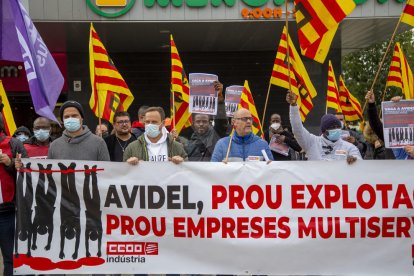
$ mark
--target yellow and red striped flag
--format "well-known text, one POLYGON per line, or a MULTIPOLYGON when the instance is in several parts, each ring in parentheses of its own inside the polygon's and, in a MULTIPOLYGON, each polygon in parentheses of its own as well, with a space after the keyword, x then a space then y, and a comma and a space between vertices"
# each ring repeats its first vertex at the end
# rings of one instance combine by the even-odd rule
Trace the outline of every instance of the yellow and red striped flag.
POLYGON ((7 96, 3 85, 2 80, 0 80, 0 97, 4 106, 2 112, 2 113, 4 124, 6 135, 9 136, 13 135, 16 130, 16 126, 13 115, 7 96))
POLYGON ((341 110, 339 102, 339 91, 337 85, 335 76, 332 64, 330 60, 329 59, 328 75, 328 79, 327 98, 327 102, 326 106, 335 109, 336 112, 340 112, 341 110))
POLYGON ((403 22, 414 27, 414 0, 408 0, 404 9, 401 16, 401 22, 403 22))
POLYGON ((339 95, 340 105, 345 121, 351 122, 349 121, 363 120, 362 110, 361 106, 359 102, 349 91, 345 85, 344 80, 343 82, 342 76, 340 76, 340 80, 339 95))
POLYGON ((116 111, 126 111, 129 107, 134 99, 134 97, 123 78, 114 65, 92 24, 91 23, 90 32, 89 50, 90 66, 90 74, 92 90, 91 97, 89 103, 92 110, 97 117, 113 122, 113 117, 116 111))
POLYGON ((386 83, 386 87, 392 86, 397 87, 401 89, 406 99, 414 99, 414 81, 412 72, 398 41, 394 47, 394 52, 392 58, 386 83))
POLYGON ((252 130, 253 134, 254 134, 263 138, 264 138, 264 134, 262 128, 257 111, 251 91, 249 87, 247 79, 246 81, 245 79, 244 86, 241 96, 240 101, 238 108, 243 108, 247 109, 251 112, 253 120, 252 121, 252 130))
MULTIPOLYGON (((189 111, 189 83, 185 71, 172 35, 170 35, 171 51, 171 94, 174 93, 174 104, 175 105, 171 104, 171 109, 174 108, 174 114, 175 120, 171 121, 176 123, 171 127, 179 134, 183 128, 191 126, 192 117, 189 111)), ((172 110, 170 114, 173 114, 172 110)))
POLYGON ((345 17, 351 13, 356 6, 355 2, 352 0, 295 0, 296 21, 298 26, 298 36, 302 55, 311 58, 320 63, 324 63, 339 24, 345 17))
MULTIPOLYGON (((297 101, 300 111, 302 121, 305 121, 307 114, 312 110, 313 106, 312 99, 318 94, 311 81, 304 65, 289 35, 289 52, 290 68, 291 90, 298 96, 297 101)), ((287 58, 287 37, 286 26, 283 31, 282 35, 274 63, 274 65, 270 82, 274 85, 289 89, 287 58)))

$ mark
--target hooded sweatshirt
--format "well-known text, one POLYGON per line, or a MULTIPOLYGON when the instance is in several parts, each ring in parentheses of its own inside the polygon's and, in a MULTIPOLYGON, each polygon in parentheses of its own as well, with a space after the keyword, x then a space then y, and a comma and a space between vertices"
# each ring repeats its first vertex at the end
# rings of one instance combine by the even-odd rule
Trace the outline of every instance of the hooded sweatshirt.
POLYGON ((362 159, 360 152, 356 146, 348 142, 341 139, 334 142, 327 139, 322 135, 318 136, 314 135, 310 133, 303 127, 300 115, 298 106, 290 106, 290 121, 292 126, 292 130, 298 143, 306 153, 308 160, 345 160, 348 155, 355 157, 358 159, 362 159))
POLYGON ((165 127, 163 127, 162 130, 162 135, 160 139, 156 142, 154 143, 149 140, 146 133, 144 133, 145 140, 147 144, 148 156, 150 162, 167 162, 168 160, 168 156, 167 135, 167 131, 165 127))
POLYGON ((107 147, 104 141, 101 137, 95 135, 90 131, 88 127, 84 125, 82 133, 79 136, 73 137, 70 136, 67 130, 64 131, 61 137, 53 141, 50 145, 48 155, 48 159, 82 160, 99 161, 110 161, 110 159, 107 147))

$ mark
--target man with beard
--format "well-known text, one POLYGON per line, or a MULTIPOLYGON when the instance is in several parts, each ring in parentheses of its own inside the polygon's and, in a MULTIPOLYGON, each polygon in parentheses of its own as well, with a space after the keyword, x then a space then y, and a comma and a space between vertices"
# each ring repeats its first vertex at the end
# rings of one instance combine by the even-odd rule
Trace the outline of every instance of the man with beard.
POLYGON ((205 114, 193 114, 192 127, 194 131, 187 143, 184 143, 185 149, 188 155, 189 161, 210 161, 215 145, 220 138, 224 137, 227 127, 227 120, 225 110, 223 91, 223 85, 219 82, 215 82, 215 88, 218 92, 218 111, 214 123, 214 128, 210 123, 210 116, 205 114))
POLYGON ((131 122, 130 117, 128 112, 119 111, 114 114, 113 120, 114 124, 113 123, 115 133, 105 138, 106 145, 107 145, 111 161, 119 162, 123 162, 123 154, 126 148, 129 144, 137 139, 134 134, 131 133, 131 122))

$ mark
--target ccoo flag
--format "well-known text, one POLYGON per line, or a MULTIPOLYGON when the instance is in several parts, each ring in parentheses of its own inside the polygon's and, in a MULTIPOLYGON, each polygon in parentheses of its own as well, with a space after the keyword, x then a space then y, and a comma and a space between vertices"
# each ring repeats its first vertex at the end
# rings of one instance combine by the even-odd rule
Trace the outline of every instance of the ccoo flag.
POLYGON ((264 134, 262 128, 257 111, 249 85, 247 80, 245 80, 244 87, 241 95, 240 102, 238 108, 244 108, 248 110, 249 110, 252 115, 252 132, 256 135, 261 137, 264 138, 264 134))
POLYGON ((399 43, 397 42, 394 47, 394 51, 391 62, 387 79, 386 87, 392 86, 397 87, 401 89, 406 99, 414 99, 414 81, 412 72, 410 67, 401 48, 399 43))
POLYGON ((92 110, 97 117, 113 122, 113 117, 116 111, 126 111, 129 107, 134 99, 134 98, 126 83, 118 71, 106 50, 92 24, 91 23, 90 30, 89 52, 90 64, 90 74, 92 89, 92 91, 89 103, 92 110))
POLYGON ((298 36, 302 55, 311 58, 320 63, 324 63, 339 24, 345 17, 351 13, 356 6, 354 0, 295 0, 295 14, 298 30, 298 36))
POLYGON ((1 9, 0 14, 1 25, 0 46, 0 59, 24 62, 25 69, 32 99, 35 110, 38 115, 43 116, 55 121, 57 120, 53 112, 64 83, 64 79, 52 56, 34 25, 27 12, 19 0, 2 0, 0 5, 1 9))

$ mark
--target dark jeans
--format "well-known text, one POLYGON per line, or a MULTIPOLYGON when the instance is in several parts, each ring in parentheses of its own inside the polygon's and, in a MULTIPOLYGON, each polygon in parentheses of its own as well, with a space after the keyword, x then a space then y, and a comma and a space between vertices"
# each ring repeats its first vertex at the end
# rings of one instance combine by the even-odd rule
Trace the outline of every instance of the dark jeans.
POLYGON ((13 249, 14 239, 15 217, 15 211, 7 211, 5 212, 0 212, 0 246, 3 258, 4 268, 4 276, 9 276, 13 275, 13 249))

